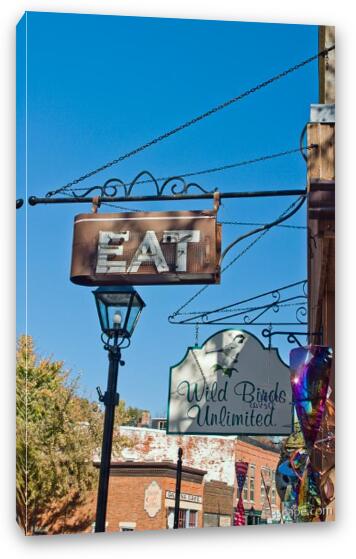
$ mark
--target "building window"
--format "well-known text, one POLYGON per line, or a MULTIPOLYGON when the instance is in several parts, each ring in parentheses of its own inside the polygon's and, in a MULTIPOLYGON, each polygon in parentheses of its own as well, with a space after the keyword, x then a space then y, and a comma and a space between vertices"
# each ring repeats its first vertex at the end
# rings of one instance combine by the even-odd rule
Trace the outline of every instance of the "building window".
POLYGON ((273 487, 272 486, 271 493, 271 502, 274 506, 276 503, 276 489, 273 487))
POLYGON ((248 492, 249 476, 247 472, 243 488, 243 499, 244 501, 248 501, 248 492))
POLYGON ((221 515, 217 513, 204 513, 203 519, 204 527, 204 528, 209 527, 227 527, 231 526, 232 522, 232 520, 231 516, 227 515, 221 515))
MULTIPOLYGON (((198 525, 198 511, 194 510, 184 509, 179 509, 178 526, 180 528, 196 528, 198 525)), ((166 518, 171 518, 171 522, 168 522, 168 526, 173 528, 174 516, 174 509, 170 508, 168 511, 168 517, 166 518)))
POLYGON ((136 523, 134 522, 120 522, 119 525, 119 531, 123 532, 128 531, 134 531, 136 527, 136 523))
POLYGON ((271 496, 271 502, 274 506, 276 503, 276 493, 275 476, 275 471, 272 471, 272 479, 271 496))
POLYGON ((180 509, 179 512, 178 523, 178 527, 181 528, 185 528, 186 522, 186 510, 184 509, 180 509))
MULTIPOLYGON (((266 495, 264 482, 263 480, 262 473, 261 474, 260 492, 261 505, 262 504, 263 504, 265 500, 265 495, 266 495)), ((262 472, 262 470, 260 471, 262 472)))
POLYGON ((219 515, 214 513, 204 513, 204 527, 218 527, 219 525, 219 515))
POLYGON ((253 502, 254 502, 255 498, 255 465, 250 463, 249 487, 250 489, 250 501, 253 502))
POLYGON ((158 422, 158 429, 161 430, 165 430, 166 428, 166 420, 161 420, 159 421, 158 422))
POLYGON ((265 486, 271 485, 272 478, 271 471, 269 468, 265 467, 261 469, 261 504, 262 502, 262 505, 266 498, 266 493, 265 486))
POLYGON ((198 516, 197 511, 193 510, 190 510, 189 513, 189 519, 188 524, 189 522, 189 528, 196 528, 197 526, 197 518, 198 516))

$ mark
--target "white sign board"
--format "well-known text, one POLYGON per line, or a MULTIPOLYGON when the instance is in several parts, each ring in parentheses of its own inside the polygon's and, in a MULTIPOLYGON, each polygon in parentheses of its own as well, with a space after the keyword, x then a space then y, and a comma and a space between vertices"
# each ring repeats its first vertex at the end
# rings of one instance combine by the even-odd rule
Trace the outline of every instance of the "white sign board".
POLYGON ((156 481, 152 481, 148 487, 146 487, 144 497, 144 509, 151 518, 155 517, 157 513, 161 510, 162 494, 162 489, 156 481))
MULTIPOLYGON (((202 498, 201 496, 183 493, 180 493, 180 501, 186 501, 201 504, 202 502, 202 498)), ((176 495, 174 491, 167 490, 166 493, 166 498, 169 499, 175 499, 175 495, 176 495)))
POLYGON ((235 330, 224 330, 216 333, 205 342, 202 347, 190 347, 182 361, 171 368, 168 412, 167 433, 172 434, 251 435, 286 435, 292 432, 292 398, 289 367, 284 364, 275 348, 266 349, 256 337, 248 332, 235 330))

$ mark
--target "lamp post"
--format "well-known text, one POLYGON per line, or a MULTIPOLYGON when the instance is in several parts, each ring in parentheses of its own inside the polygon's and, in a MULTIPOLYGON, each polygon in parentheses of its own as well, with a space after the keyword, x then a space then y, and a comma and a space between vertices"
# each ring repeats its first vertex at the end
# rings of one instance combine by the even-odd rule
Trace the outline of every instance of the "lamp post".
POLYGON ((105 532, 105 528, 108 492, 115 409, 119 402, 119 395, 117 391, 117 385, 119 364, 125 365, 121 358, 121 349, 130 345, 130 339, 145 304, 139 295, 132 286, 115 286, 111 287, 100 287, 93 291, 95 299, 102 332, 101 338, 104 345, 104 349, 108 351, 109 365, 106 394, 102 394, 98 386, 99 400, 104 403, 105 409, 103 434, 96 513, 95 532, 105 532))
POLYGON ((180 499, 181 487, 182 465, 182 461, 183 449, 179 446, 178 452, 178 456, 176 474, 176 483, 175 498, 174 521, 174 529, 179 529, 179 521, 180 499))

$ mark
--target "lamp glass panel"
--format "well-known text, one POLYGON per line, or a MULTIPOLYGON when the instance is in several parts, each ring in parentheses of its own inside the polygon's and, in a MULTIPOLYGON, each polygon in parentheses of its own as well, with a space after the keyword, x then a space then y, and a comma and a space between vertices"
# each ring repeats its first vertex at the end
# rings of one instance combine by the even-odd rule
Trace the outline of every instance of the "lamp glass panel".
POLYGON ((138 319, 143 306, 141 300, 134 294, 132 302, 132 304, 130 312, 127 318, 126 330, 131 334, 135 327, 136 323, 138 319))
POLYGON ((98 311, 102 329, 105 332, 111 336, 115 330, 121 330, 121 332, 125 332, 130 336, 134 329, 142 309, 145 305, 140 296, 136 293, 132 287, 125 286, 120 288, 114 287, 108 291, 103 288, 98 288, 94 293, 96 299, 98 311), (121 316, 120 323, 114 321, 115 314, 119 312, 121 316))
POLYGON ((121 323, 116 327, 123 328, 125 323, 126 315, 128 311, 128 307, 130 303, 131 297, 131 293, 116 293, 118 292, 109 293, 102 292, 97 294, 97 299, 101 322, 103 330, 108 331, 114 329, 114 317, 117 312, 119 312, 121 316, 121 323))

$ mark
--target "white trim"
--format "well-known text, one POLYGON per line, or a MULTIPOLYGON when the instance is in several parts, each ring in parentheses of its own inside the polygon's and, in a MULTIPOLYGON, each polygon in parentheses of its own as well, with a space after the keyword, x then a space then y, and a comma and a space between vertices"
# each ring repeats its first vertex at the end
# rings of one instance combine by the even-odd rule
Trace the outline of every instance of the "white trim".
POLYGON ((180 220, 195 219, 193 220, 200 219, 215 219, 215 216, 165 216, 155 217, 132 217, 128 218, 124 217, 116 218, 86 218, 75 220, 75 225, 80 222, 97 221, 101 222, 108 221, 127 221, 132 220, 136 221, 151 220, 180 220))
POLYGON ((132 530, 136 529, 136 522, 129 522, 121 521, 123 522, 119 522, 119 527, 120 529, 124 529, 124 528, 132 530))
MULTIPOLYGON (((180 501, 179 507, 180 509, 189 510, 202 511, 202 504, 199 504, 186 501, 180 501)), ((168 508, 174 508, 175 506, 175 500, 166 498, 165 501, 165 507, 168 508)))
MULTIPOLYGON (((95 529, 96 523, 94 520, 94 523, 93 521, 91 525, 92 531, 92 533, 95 533, 95 529)), ((109 524, 107 520, 105 523, 105 528, 109 528, 108 527, 109 524)))

